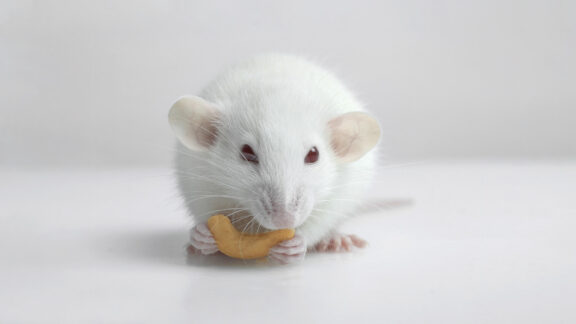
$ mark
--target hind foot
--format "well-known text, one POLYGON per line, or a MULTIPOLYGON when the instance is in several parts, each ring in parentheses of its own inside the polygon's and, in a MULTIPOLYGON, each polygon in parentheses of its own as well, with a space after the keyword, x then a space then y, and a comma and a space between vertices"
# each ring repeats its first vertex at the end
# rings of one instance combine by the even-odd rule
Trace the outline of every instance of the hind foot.
POLYGON ((360 238, 355 235, 343 234, 339 233, 335 233, 328 236, 315 245, 314 250, 320 252, 348 252, 356 248, 362 248, 366 246, 367 242, 360 238))

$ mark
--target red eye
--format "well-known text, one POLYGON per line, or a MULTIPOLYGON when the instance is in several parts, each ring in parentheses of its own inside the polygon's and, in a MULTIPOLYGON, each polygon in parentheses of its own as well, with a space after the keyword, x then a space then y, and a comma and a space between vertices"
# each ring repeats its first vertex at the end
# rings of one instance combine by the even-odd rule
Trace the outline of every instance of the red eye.
POLYGON ((249 145, 244 145, 242 148, 241 152, 241 156, 243 159, 252 163, 258 164, 259 161, 257 156, 253 150, 249 145))
POLYGON ((309 164, 317 162, 319 157, 319 153, 316 147, 312 147, 305 157, 305 163, 309 164))

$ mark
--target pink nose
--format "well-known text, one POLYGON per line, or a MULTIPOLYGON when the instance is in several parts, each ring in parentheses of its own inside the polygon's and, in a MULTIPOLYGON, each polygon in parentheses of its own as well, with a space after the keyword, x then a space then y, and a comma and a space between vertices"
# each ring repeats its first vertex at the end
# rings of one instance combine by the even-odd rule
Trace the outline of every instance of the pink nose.
POLYGON ((279 228, 293 228, 295 224, 295 219, 294 215, 291 214, 286 212, 279 212, 272 214, 272 223, 279 228))

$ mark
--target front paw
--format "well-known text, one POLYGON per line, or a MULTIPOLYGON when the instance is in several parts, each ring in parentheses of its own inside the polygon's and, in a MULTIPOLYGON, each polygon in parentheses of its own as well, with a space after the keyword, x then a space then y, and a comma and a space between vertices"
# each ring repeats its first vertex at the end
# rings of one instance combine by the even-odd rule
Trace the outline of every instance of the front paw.
POLYGON ((212 234, 206 224, 202 223, 195 226, 190 232, 190 241, 188 249, 190 253, 199 253, 203 255, 208 255, 213 254, 219 251, 217 244, 212 234))
POLYGON ((296 234, 292 239, 281 242, 276 245, 270 249, 268 256, 270 260, 283 264, 296 263, 301 262, 304 258, 306 254, 307 250, 307 246, 306 242, 302 236, 296 234))

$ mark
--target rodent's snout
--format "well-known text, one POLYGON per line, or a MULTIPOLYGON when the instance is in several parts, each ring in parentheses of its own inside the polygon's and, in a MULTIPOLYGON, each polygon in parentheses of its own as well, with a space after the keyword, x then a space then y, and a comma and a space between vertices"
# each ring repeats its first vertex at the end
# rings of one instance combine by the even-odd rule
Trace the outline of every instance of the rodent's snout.
POLYGON ((307 218, 309 212, 306 201, 303 196, 303 191, 298 191, 294 194, 285 194, 284 192, 265 185, 261 187, 262 189, 261 193, 253 206, 254 215, 262 225, 271 230, 289 228, 294 228, 301 224, 302 221, 307 218))
POLYGON ((271 199, 265 195, 261 200, 260 205, 264 207, 264 214, 269 224, 264 224, 271 229, 275 229, 292 228, 296 225, 296 215, 294 212, 290 211, 287 205, 277 200, 271 199))

